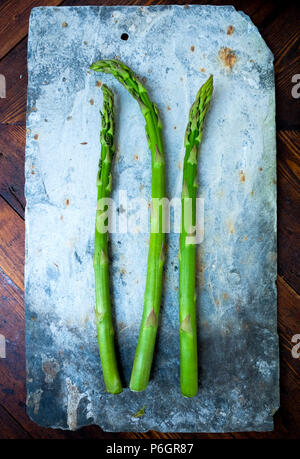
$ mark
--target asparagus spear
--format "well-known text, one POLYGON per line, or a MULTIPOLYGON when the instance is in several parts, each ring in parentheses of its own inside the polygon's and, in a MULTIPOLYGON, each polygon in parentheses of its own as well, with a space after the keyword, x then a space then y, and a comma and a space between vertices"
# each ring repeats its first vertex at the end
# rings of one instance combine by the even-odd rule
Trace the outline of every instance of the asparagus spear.
POLYGON ((118 370, 115 352, 114 341, 114 332, 112 320, 110 299, 109 282, 108 253, 108 234, 104 230, 104 219, 106 215, 105 208, 105 198, 108 198, 111 190, 111 178, 112 158, 114 154, 114 128, 113 95, 109 88, 102 84, 103 98, 103 106, 101 116, 101 132, 100 136, 101 152, 101 157, 97 177, 97 204, 95 234, 95 241, 93 262, 95 275, 96 307, 95 313, 96 317, 99 348, 103 374, 107 391, 113 394, 117 394, 122 392, 122 386, 118 370))
POLYGON ((205 116, 208 110, 213 88, 213 76, 211 75, 198 92, 195 100, 190 110, 189 117, 184 140, 185 152, 183 172, 183 182, 181 199, 182 205, 181 228, 179 258, 179 310, 180 332, 180 371, 181 391, 184 396, 189 397, 196 396, 198 389, 197 337, 196 316, 195 269, 196 247, 193 238, 196 222, 197 169, 197 160, 198 148, 201 143, 205 116), (192 204, 190 213, 187 204, 192 204))
MULTIPOLYGON (((157 212, 152 212, 150 223, 151 229, 148 258, 147 273, 143 312, 138 342, 131 376, 130 387, 131 391, 141 391, 146 389, 149 380, 156 338, 161 298, 162 282, 162 275, 164 260, 164 250, 163 215, 164 211, 162 206, 156 206, 157 212)), ((162 137, 162 126, 157 106, 150 100, 146 89, 131 70, 118 60, 106 60, 93 63, 90 68, 96 71, 112 74, 129 92, 138 102, 146 122, 145 129, 151 155, 152 173, 152 203, 157 197, 156 202, 165 196, 165 166, 162 137)))

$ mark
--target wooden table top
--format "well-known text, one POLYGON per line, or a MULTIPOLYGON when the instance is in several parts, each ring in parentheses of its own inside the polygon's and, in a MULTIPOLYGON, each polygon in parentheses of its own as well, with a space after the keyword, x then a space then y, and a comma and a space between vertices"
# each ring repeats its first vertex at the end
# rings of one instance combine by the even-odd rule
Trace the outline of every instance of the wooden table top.
POLYGON ((292 76, 299 74, 300 83, 300 61, 299 57, 300 37, 299 31, 300 10, 295 1, 247 0, 233 1, 190 1, 199 4, 232 4, 249 15, 272 51, 275 59, 276 97, 278 204, 278 331, 280 343, 280 373, 281 407, 275 415, 275 430, 270 433, 190 434, 167 433, 163 434, 152 431, 145 433, 106 433, 96 426, 84 427, 75 433, 39 427, 27 417, 25 409, 25 346, 24 313, 24 214, 25 207, 24 188, 24 157, 26 128, 27 48, 28 18, 32 7, 47 5, 118 5, 183 4, 187 2, 161 1, 109 1, 15 0, 0 0, 0 74, 4 75, 6 82, 6 98, 0 98, 0 307, 0 334, 6 338, 6 358, 0 358, 0 439, 57 438, 155 439, 240 438, 300 438, 300 350, 292 349, 296 344, 291 341, 294 335, 300 335, 300 257, 299 253, 300 191, 299 183, 300 175, 300 87, 296 99, 292 94, 292 76))

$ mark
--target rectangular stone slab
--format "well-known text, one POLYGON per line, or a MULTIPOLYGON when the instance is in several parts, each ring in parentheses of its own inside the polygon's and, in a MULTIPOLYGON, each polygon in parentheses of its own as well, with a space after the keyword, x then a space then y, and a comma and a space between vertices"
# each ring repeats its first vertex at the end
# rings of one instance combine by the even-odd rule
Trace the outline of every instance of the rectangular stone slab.
MULTIPOLYGON (((273 55, 248 17, 232 7, 198 6, 157 6, 153 7, 41 7, 32 9, 28 43, 28 103, 26 163, 26 335, 28 415, 39 425, 72 429, 95 423, 107 431, 143 431, 147 430, 189 432, 267 431, 273 428, 273 416, 279 405, 279 371, 276 314, 276 159, 273 55), (180 394, 179 373, 178 271, 178 234, 171 232, 168 241, 158 341, 150 384, 145 392, 133 393, 127 388, 118 396, 105 393, 98 348, 94 314, 94 276, 92 263, 96 201, 96 176, 100 150, 99 137, 102 96, 99 86, 103 81, 114 91, 116 104, 117 153, 113 169, 113 198, 118 201, 119 191, 126 190, 129 204, 136 198, 151 199, 151 166, 142 117, 137 103, 112 76, 89 71, 89 65, 95 60, 116 57, 130 66, 144 82, 153 101, 158 104, 164 128, 168 197, 179 197, 181 193, 184 133, 190 107, 200 86, 213 73, 215 88, 199 157, 199 196, 204 198, 204 241, 199 245, 197 257, 197 295, 199 342, 199 394, 190 400, 180 394), (134 416, 143 406, 146 413, 140 417, 134 416), (120 39, 123 32, 129 36, 127 40, 120 39)), ((111 285, 118 351, 124 385, 128 387, 143 306, 149 234, 141 231, 135 221, 137 210, 133 207, 130 234, 111 234, 111 285)))

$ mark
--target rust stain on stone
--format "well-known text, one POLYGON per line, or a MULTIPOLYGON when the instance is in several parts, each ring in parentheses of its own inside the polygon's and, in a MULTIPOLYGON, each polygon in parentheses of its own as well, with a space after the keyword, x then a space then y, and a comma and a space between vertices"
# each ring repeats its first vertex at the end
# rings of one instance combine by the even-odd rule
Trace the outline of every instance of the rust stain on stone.
POLYGON ((245 182, 246 177, 245 179, 245 174, 242 169, 239 174, 240 174, 240 182, 245 182))
POLYGON ((227 35, 231 35, 233 34, 235 29, 234 26, 230 25, 229 25, 227 29, 227 35))
POLYGON ((237 57, 234 51, 227 47, 222 47, 219 52, 219 57, 225 67, 232 71, 233 68, 237 60, 237 57))
POLYGON ((233 222, 229 220, 227 220, 226 223, 226 225, 228 229, 230 234, 234 234, 235 230, 234 222, 233 222))
POLYGON ((45 375, 45 382, 48 383, 52 383, 58 372, 60 368, 57 362, 53 359, 51 359, 43 361, 42 365, 42 369, 45 375))

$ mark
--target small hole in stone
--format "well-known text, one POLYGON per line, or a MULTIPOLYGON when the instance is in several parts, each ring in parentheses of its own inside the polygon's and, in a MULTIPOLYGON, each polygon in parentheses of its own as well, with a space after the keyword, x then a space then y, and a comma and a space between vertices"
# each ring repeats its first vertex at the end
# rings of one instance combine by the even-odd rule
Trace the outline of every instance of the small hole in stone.
POLYGON ((125 41, 128 40, 129 37, 127 33, 123 33, 121 36, 121 39, 125 41))

